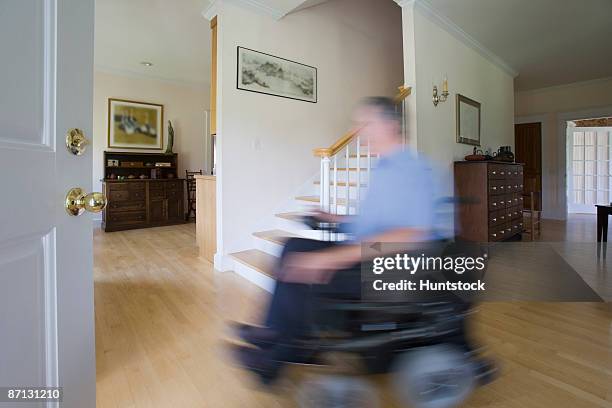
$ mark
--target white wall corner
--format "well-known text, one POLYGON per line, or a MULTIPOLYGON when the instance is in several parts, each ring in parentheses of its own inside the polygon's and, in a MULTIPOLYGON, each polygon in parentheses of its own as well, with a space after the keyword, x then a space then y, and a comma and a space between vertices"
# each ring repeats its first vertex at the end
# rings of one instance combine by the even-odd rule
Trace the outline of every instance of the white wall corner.
POLYGON ((472 48, 492 63, 500 68, 512 77, 516 77, 519 73, 502 59, 471 36, 448 18, 439 14, 427 0, 394 0, 403 7, 401 3, 414 3, 415 9, 434 23, 444 29, 460 41, 472 48))
POLYGON ((223 0, 212 0, 211 2, 201 13, 203 17, 210 21, 215 17, 218 15, 219 9, 219 3, 223 0))
POLYGON ((233 261, 229 255, 225 255, 219 252, 216 252, 213 258, 213 265, 216 272, 224 272, 229 271, 233 269, 233 261))
POLYGON ((394 0, 399 6, 403 8, 406 7, 413 7, 416 0, 394 0))

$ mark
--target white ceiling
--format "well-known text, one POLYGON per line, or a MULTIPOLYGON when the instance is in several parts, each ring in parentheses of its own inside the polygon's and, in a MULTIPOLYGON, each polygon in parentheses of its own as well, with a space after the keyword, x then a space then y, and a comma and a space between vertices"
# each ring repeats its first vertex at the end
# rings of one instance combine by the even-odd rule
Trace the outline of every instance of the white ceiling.
POLYGON ((522 90, 545 87, 612 76, 612 0, 427 0, 437 13, 450 20, 500 58, 520 74, 515 80, 515 88, 522 90))
POLYGON ((95 64, 97 69, 120 73, 135 74, 188 83, 205 84, 209 82, 210 72, 210 25, 200 12, 208 6, 208 0, 96 0, 95 33, 95 64), (151 61, 154 65, 150 67, 141 65, 141 61, 151 61))
MULTIPOLYGON (((187 83, 208 84, 210 75, 210 33, 209 22, 202 16, 202 12, 207 9, 212 0, 96 0, 95 31, 95 64, 97 69, 116 73, 133 74, 187 83), (141 65, 143 61, 153 62, 153 66, 149 67, 141 65)), ((230 0, 241 5, 277 18, 304 8, 315 6, 327 0, 230 0)))
MULTIPOLYGON (((424 0, 438 14, 451 21, 518 72, 514 87, 520 90, 538 88, 612 76, 612 0, 424 0)), ((210 73, 210 30, 208 22, 201 14, 209 4, 210 0, 96 0, 95 63, 98 69, 149 76, 190 83, 208 84, 210 73), (141 65, 142 61, 153 62, 152 68, 141 65)), ((241 0, 245 4, 255 5, 260 9, 279 16, 310 6, 316 5, 326 0, 241 0)))

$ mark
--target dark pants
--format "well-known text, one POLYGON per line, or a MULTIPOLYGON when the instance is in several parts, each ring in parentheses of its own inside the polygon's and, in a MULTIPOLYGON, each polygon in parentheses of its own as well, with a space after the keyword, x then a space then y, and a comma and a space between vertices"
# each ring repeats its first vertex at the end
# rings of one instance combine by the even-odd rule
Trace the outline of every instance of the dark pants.
MULTIPOLYGON (((359 299, 361 293, 359 264, 352 268, 336 272, 330 282, 324 285, 314 285, 277 281, 268 311, 265 325, 277 331, 287 341, 308 335, 314 321, 315 303, 319 297, 328 297, 350 299, 359 299)), ((336 242, 311 240, 300 238, 292 238, 287 241, 281 256, 277 271, 282 273, 284 261, 287 255, 293 252, 306 252, 326 249, 340 244, 336 242)))

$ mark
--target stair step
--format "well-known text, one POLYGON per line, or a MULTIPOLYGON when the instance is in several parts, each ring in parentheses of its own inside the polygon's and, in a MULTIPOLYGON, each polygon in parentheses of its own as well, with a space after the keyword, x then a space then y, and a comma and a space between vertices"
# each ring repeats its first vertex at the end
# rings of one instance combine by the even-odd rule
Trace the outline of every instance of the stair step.
MULTIPOLYGON (((337 185, 340 187, 346 187, 346 182, 337 182, 337 185)), ((349 185, 351 187, 356 187, 358 183, 354 182, 350 182, 349 185)), ((316 180, 318 181, 314 181, 315 186, 316 185, 320 185, 321 184, 320 180, 316 180)), ((365 183, 361 183, 361 187, 367 187, 367 184, 365 183)), ((332 186, 334 185, 333 181, 330 181, 330 185, 332 186)))
POLYGON ((273 268, 278 260, 278 258, 256 249, 251 249, 230 254, 231 257, 245 265, 258 271, 271 278, 274 278, 273 268))
POLYGON ((279 218, 291 221, 300 222, 303 216, 309 215, 307 213, 301 212, 287 212, 285 213, 279 213, 274 215, 278 218, 279 218))
MULTIPOLYGON (((357 170, 357 168, 350 167, 349 166, 348 171, 352 172, 356 172, 357 170)), ((336 169, 339 171, 343 171, 346 172, 347 170, 347 168, 342 168, 340 167, 336 169)), ((360 168, 360 171, 363 172, 367 172, 367 168, 360 168)), ((330 172, 334 172, 334 168, 330 166, 330 172)), ((373 168, 370 169, 373 170, 373 168)))
MULTIPOLYGON (((294 198, 296 199, 296 200, 309 202, 319 204, 320 202, 320 197, 318 196, 299 196, 294 198)), ((337 204, 340 205, 346 205, 348 201, 344 198, 337 198, 337 204)), ((349 205, 354 205, 356 204, 356 200, 352 199, 351 199, 349 203, 349 205)))
POLYGON ((294 198, 297 200, 315 203, 320 203, 320 199, 319 196, 299 196, 294 198))
POLYGON ((271 230, 263 231, 252 233, 255 237, 266 240, 275 244, 282 245, 286 242, 288 238, 299 238, 300 236, 296 234, 286 231, 278 229, 271 230))

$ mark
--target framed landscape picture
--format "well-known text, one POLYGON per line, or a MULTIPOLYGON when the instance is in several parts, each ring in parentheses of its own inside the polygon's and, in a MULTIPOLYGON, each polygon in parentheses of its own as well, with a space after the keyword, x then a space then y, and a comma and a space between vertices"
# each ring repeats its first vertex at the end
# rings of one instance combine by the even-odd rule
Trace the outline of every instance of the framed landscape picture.
POLYGON ((480 146, 480 135, 481 107, 480 103, 457 93, 456 104, 456 115, 457 123, 456 121, 457 142, 471 145, 480 146))
POLYGON ((163 105, 157 104, 109 98, 108 103, 108 148, 143 149, 159 150, 163 149, 163 105))
POLYGON ((317 103, 317 71, 315 67, 238 46, 237 87, 238 89, 305 101, 313 103, 317 103))

